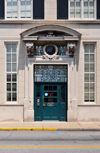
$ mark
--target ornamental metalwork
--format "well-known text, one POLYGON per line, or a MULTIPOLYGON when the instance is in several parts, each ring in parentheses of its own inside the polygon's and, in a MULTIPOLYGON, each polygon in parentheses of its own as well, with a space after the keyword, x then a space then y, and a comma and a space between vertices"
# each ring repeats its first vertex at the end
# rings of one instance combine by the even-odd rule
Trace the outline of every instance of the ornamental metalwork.
MULTIPOLYGON (((43 50, 43 46, 39 45, 36 45, 35 48, 35 55, 37 56, 43 56, 45 59, 46 57, 45 55, 45 57, 42 55, 44 55, 43 50)), ((67 48, 66 46, 58 46, 58 51, 57 55, 62 56, 66 56, 67 54, 65 53, 68 53, 67 48)))
POLYGON ((67 50, 66 46, 59 46, 58 49, 58 55, 62 56, 66 56, 66 48, 67 50))
POLYGON ((36 51, 35 49, 35 55, 38 56, 42 56, 43 54, 43 46, 37 46, 35 47, 36 51))
POLYGON ((34 76, 35 82, 67 82, 67 66, 65 65, 35 65, 34 76))

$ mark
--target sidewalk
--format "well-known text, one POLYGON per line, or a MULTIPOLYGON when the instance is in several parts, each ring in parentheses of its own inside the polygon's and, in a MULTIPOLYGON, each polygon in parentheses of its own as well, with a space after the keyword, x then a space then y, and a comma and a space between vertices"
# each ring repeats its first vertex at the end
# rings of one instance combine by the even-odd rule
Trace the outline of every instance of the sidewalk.
POLYGON ((0 130, 27 130, 31 131, 38 130, 55 131, 59 130, 78 131, 100 131, 100 122, 1 122, 0 125, 0 130))

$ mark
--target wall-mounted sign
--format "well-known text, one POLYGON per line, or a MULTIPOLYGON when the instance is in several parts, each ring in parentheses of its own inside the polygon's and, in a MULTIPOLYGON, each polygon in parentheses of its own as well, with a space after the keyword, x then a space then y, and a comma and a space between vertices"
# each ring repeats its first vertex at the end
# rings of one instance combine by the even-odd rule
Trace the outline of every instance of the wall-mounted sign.
POLYGON ((48 103, 48 106, 54 106, 54 103, 48 103))

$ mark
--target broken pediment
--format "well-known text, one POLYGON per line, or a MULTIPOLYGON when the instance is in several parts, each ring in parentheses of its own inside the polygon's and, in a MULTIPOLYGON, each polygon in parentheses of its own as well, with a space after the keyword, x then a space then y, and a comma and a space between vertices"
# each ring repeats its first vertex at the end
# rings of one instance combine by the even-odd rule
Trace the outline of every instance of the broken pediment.
POLYGON ((41 31, 43 32, 38 32, 34 34, 28 35, 31 36, 38 36, 43 37, 41 36, 49 37, 53 37, 66 36, 73 36, 71 35, 70 34, 58 31, 41 31))
POLYGON ((54 25, 43 25, 41 26, 34 27, 30 29, 29 29, 22 33, 21 32, 21 36, 23 41, 31 41, 29 40, 33 41, 31 40, 36 41, 69 41, 67 40, 72 41, 78 41, 80 39, 81 35, 80 33, 70 28, 64 26, 54 25))

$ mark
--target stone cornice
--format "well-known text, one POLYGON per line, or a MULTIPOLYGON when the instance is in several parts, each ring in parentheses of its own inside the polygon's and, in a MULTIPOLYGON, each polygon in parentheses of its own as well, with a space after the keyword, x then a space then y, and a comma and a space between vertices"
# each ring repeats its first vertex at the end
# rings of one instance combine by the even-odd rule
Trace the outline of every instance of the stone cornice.
POLYGON ((100 24, 100 20, 0 20, 0 24, 100 24))

